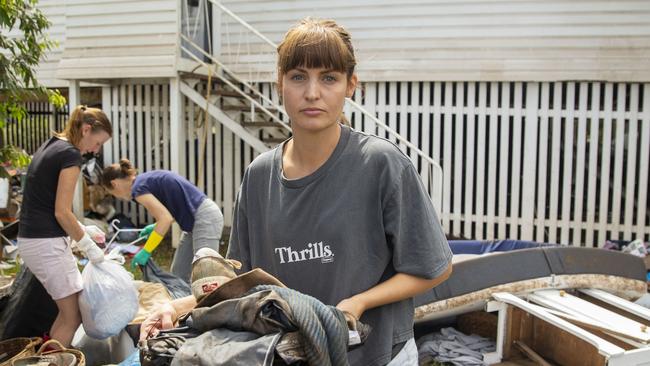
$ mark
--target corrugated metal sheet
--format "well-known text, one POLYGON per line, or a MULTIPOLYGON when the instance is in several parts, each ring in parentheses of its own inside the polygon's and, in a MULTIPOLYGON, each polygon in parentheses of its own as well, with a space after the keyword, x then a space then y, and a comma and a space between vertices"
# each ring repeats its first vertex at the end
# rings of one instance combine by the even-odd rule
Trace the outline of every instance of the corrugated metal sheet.
POLYGON ((147 77, 166 77, 175 75, 175 63, 176 59, 178 0, 66 0, 64 9, 65 15, 65 46, 59 62, 56 76, 60 78, 75 79, 128 78, 147 77))
MULTIPOLYGON (((490 0, 457 1, 445 0, 355 0, 305 0, 281 1, 224 0, 225 5, 275 42, 279 42, 288 28, 298 20, 308 15, 333 18, 350 30, 358 53, 360 79, 367 81, 532 81, 577 80, 650 81, 650 1, 603 1, 581 0, 566 1, 490 0)), ((49 34, 61 44, 41 66, 39 75, 46 85, 57 86, 62 82, 56 78, 96 79, 101 78, 170 76, 174 74, 177 38, 177 18, 179 3, 175 0, 65 0, 42 0, 39 4, 53 24, 49 34)), ((220 25, 222 57, 229 63, 237 52, 237 69, 265 80, 273 80, 275 53, 246 33, 228 17, 224 16, 220 25)))
MULTIPOLYGON (((359 73, 363 81, 399 80, 406 81, 468 81, 571 80, 650 81, 650 1, 597 1, 575 0, 571 1, 481 0, 466 1, 436 0, 408 0, 404 1, 382 0, 314 0, 274 1, 224 0, 223 4, 272 40, 278 43, 291 24, 306 16, 333 18, 351 32, 359 60, 359 73)), ((222 55, 229 57, 238 50, 262 48, 261 44, 252 38, 241 35, 240 30, 228 17, 222 16, 222 55)), ((249 65, 240 65, 241 70, 254 69, 266 73, 265 78, 272 78, 273 58, 267 49, 262 55, 239 57, 240 62, 248 59, 249 65)))

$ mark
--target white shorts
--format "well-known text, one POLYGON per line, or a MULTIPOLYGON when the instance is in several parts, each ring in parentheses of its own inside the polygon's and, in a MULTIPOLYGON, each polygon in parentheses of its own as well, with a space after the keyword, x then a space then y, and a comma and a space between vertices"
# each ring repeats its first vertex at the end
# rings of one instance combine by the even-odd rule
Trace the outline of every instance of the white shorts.
POLYGON ((41 283, 53 300, 58 300, 79 292, 83 289, 82 278, 78 268, 76 260, 72 253, 68 237, 42 238, 22 238, 18 237, 18 252, 25 264, 41 283))

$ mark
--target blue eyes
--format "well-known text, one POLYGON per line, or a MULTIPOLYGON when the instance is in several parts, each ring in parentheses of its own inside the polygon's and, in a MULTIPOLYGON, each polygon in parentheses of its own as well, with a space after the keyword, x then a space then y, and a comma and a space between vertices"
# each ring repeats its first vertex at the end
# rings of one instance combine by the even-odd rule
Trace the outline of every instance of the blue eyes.
MULTIPOLYGON (((327 83, 332 83, 337 81, 337 77, 330 75, 324 75, 323 77, 322 75, 322 80, 327 83)), ((301 74, 297 74, 292 76, 289 78, 293 81, 302 81, 307 80, 305 76, 301 74)))

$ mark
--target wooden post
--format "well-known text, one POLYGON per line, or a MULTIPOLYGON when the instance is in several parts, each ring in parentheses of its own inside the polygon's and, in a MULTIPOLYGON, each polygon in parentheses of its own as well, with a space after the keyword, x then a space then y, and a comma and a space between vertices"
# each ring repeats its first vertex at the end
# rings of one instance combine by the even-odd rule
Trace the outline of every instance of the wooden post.
MULTIPOLYGON (((114 126, 116 122, 112 120, 112 115, 111 111, 113 107, 111 103, 111 86, 102 86, 102 109, 109 119, 114 126)), ((113 163, 115 159, 113 156, 113 146, 111 141, 103 145, 103 163, 105 167, 113 163)), ((115 134, 112 138, 116 139, 119 137, 115 134)))
MULTIPOLYGON (((81 173, 78 179, 73 198, 73 212, 77 218, 81 221, 83 218, 83 177, 81 173)), ((68 101, 70 114, 77 105, 81 104, 80 85, 79 80, 70 80, 69 83, 69 94, 68 101)))
MULTIPOLYGON (((538 127, 538 109, 539 83, 532 82, 527 84, 526 95, 525 120, 524 124, 525 128, 524 134, 523 155, 524 162, 521 200, 523 201, 521 215, 522 219, 521 226, 521 239, 526 240, 534 240, 533 234, 535 207, 532 203, 535 202, 535 191, 537 151, 538 127)), ((545 205, 545 201, 537 204, 545 205)))
MULTIPOLYGON (((180 77, 170 78, 170 91, 169 95, 170 117, 170 169, 184 177, 186 172, 184 161, 185 149, 184 109, 183 102, 183 97, 180 90, 180 77)), ((172 245, 177 248, 180 238, 180 228, 176 225, 172 225, 172 245)))

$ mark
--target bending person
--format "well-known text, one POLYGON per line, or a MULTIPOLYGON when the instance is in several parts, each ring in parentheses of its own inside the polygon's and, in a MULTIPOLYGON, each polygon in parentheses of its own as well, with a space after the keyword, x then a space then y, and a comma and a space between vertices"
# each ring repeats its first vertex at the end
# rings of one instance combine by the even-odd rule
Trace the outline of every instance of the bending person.
POLYGON ((110 165, 103 170, 101 183, 114 196, 120 199, 128 201, 133 199, 144 206, 155 219, 155 226, 148 226, 150 233, 145 245, 135 256, 132 261, 132 265, 145 265, 170 228, 172 223, 176 221, 183 231, 179 246, 175 253, 171 267, 172 273, 189 282, 191 270, 191 263, 195 252, 202 248, 207 247, 218 251, 219 244, 223 227, 223 216, 218 206, 195 186, 186 179, 173 172, 164 170, 156 170, 139 174, 128 159, 121 159, 119 163, 110 165))
POLYGON ((18 240, 18 251, 25 264, 40 282, 55 302, 59 311, 50 330, 50 336, 68 347, 76 330, 81 323, 78 301, 78 295, 82 288, 82 278, 71 250, 69 238, 75 240, 78 246, 93 263, 101 262, 104 258, 103 252, 90 237, 97 234, 92 227, 85 227, 78 222, 72 210, 72 202, 82 163, 82 154, 99 152, 102 145, 112 136, 112 126, 106 115, 100 109, 78 106, 73 111, 63 132, 56 134, 38 148, 28 168, 20 217, 18 240))

